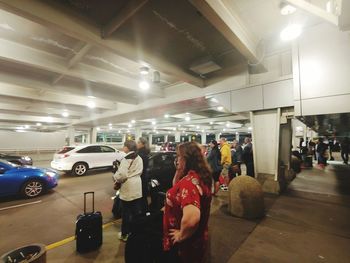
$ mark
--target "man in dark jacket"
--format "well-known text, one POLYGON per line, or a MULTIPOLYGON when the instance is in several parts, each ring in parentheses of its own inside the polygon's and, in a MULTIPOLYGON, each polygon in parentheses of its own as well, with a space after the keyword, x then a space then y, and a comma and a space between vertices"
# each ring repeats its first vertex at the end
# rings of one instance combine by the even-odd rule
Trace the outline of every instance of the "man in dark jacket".
POLYGON ((237 140, 234 140, 232 144, 231 150, 232 162, 232 174, 233 172, 234 176, 239 175, 241 175, 241 167, 243 150, 241 146, 239 144, 237 140))
POLYGON ((148 186, 149 180, 147 171, 149 163, 149 153, 150 155, 149 145, 147 139, 140 137, 137 142, 137 154, 142 158, 143 164, 143 170, 141 175, 142 187, 142 197, 144 201, 144 205, 145 211, 148 210, 148 203, 147 199, 148 193, 148 186))
POLYGON ((341 154, 344 164, 348 164, 349 156, 349 152, 350 148, 349 139, 346 137, 345 137, 341 144, 341 154))
POLYGON ((246 137, 244 141, 245 143, 245 145, 243 149, 242 159, 246 166, 247 171, 246 172, 248 176, 254 177, 254 165, 253 154, 253 150, 251 140, 249 137, 246 137))

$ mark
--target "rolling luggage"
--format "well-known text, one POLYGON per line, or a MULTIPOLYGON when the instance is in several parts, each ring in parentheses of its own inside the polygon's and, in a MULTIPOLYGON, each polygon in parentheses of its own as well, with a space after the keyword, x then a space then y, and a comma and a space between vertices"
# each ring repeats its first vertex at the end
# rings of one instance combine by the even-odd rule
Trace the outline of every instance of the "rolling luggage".
POLYGON ((102 245, 102 216, 101 212, 95 212, 94 207, 94 192, 84 192, 84 213, 78 216, 76 222, 76 248, 79 253, 89 252, 98 248, 102 245), (92 194, 92 212, 86 213, 86 197, 88 194, 92 194))

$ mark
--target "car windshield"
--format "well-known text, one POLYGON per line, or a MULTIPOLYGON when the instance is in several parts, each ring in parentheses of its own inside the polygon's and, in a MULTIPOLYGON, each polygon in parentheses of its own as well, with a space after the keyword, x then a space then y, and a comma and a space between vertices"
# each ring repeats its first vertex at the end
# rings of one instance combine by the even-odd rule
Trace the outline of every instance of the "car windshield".
POLYGON ((17 167, 19 166, 15 164, 7 161, 8 160, 0 159, 0 162, 6 165, 13 167, 17 167))
POLYGON ((74 149, 76 147, 65 147, 59 151, 58 154, 63 154, 68 152, 74 149))

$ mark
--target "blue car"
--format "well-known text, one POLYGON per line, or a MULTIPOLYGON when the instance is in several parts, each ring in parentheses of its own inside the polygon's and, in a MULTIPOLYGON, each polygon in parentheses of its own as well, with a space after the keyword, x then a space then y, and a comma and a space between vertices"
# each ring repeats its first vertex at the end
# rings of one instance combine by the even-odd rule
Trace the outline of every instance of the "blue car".
POLYGON ((58 175, 56 171, 49 169, 32 167, 28 166, 19 166, 15 164, 9 162, 5 160, 0 159, 0 196, 5 196, 21 194, 23 196, 27 198, 32 198, 38 196, 48 190, 53 188, 57 186, 58 182, 58 175))

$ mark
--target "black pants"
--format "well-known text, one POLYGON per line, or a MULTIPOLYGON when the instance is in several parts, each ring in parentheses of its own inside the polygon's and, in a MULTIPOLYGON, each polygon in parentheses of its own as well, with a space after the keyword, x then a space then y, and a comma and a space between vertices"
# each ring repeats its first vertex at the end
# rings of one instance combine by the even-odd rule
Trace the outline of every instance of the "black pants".
POLYGON ((341 156, 345 164, 346 163, 347 165, 349 158, 349 153, 347 152, 341 151, 341 156))
POLYGON ((248 176, 254 177, 254 163, 252 162, 248 162, 246 163, 246 167, 247 171, 246 172, 248 176))
POLYGON ((125 235, 130 233, 130 222, 134 219, 139 215, 143 213, 143 209, 144 203, 143 198, 139 198, 139 199, 128 201, 121 200, 122 202, 122 222, 121 229, 122 235, 125 235))

